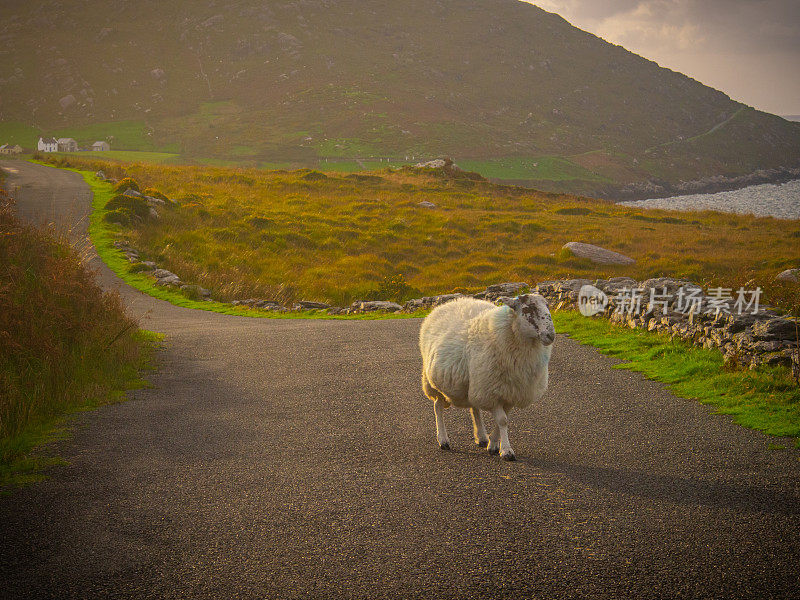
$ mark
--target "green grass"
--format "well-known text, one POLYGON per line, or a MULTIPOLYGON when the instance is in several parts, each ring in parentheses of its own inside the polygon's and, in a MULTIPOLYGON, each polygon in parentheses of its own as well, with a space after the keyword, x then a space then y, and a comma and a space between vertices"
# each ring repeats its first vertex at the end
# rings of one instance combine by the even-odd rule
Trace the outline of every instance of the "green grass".
POLYGON ((554 156, 540 156, 536 157, 509 157, 490 160, 456 160, 457 164, 463 169, 476 172, 488 178, 506 180, 539 180, 558 181, 577 180, 601 182, 610 182, 611 180, 580 166, 565 158, 554 156))
POLYGON ((124 162, 141 162, 155 164, 170 164, 179 161, 179 155, 174 153, 125 150, 111 150, 109 151, 98 151, 82 152, 81 156, 89 157, 104 160, 114 160, 124 162))
POLYGON ((18 122, 0 122, 0 145, 5 144, 17 144, 26 149, 32 149, 36 147, 37 140, 40 134, 37 128, 18 122))
MULTIPOLYGON (((776 274, 800 261, 800 250, 793 235, 800 235, 800 223, 709 212, 685 213, 646 210, 566 195, 549 194, 412 169, 384 170, 359 175, 330 173, 324 178, 304 170, 288 172, 172 165, 118 164, 89 160, 74 154, 63 165, 90 171, 102 169, 112 177, 132 176, 144 187, 153 187, 179 202, 177 207, 162 210, 160 219, 125 229, 110 226, 109 234, 124 236, 148 259, 213 292, 215 299, 225 301, 254 297, 281 301, 316 300, 343 307, 376 293, 381 280, 403 274, 410 287, 408 298, 456 291, 475 292, 500 281, 538 281, 546 279, 580 277, 592 279, 626 275, 640 280, 661 276, 685 277, 704 285, 760 285, 768 302, 794 305, 791 286, 774 281, 776 274), (628 266, 599 266, 560 252, 568 240, 592 243, 632 256, 638 262, 628 266), (421 200, 433 201, 435 209, 420 209, 421 200)), ((160 290, 153 295, 176 293, 160 290)))
POLYGON ((779 367, 761 367, 752 371, 729 371, 724 368, 720 350, 699 348, 681 340, 672 341, 666 335, 616 326, 600 318, 589 319, 573 311, 557 311, 552 314, 557 330, 584 344, 593 346, 603 353, 625 361, 613 367, 639 372, 650 379, 664 383, 676 395, 716 407, 716 412, 730 415, 737 424, 764 432, 769 435, 793 437, 800 448, 800 388, 791 380, 788 369, 779 367))
POLYGON ((148 135, 149 131, 144 121, 127 120, 97 123, 81 126, 61 128, 49 134, 55 138, 70 137, 75 139, 80 147, 87 147, 95 141, 110 141, 112 149, 119 150, 152 151, 161 150, 150 140, 148 135))
POLYGON ((142 377, 146 371, 154 369, 154 355, 163 335, 139 329, 132 337, 141 345, 141 351, 136 363, 122 364, 118 361, 78 362, 78 369, 71 373, 72 381, 101 382, 86 388, 88 393, 74 396, 72 402, 60 406, 57 414, 43 416, 30 422, 19 434, 0 440, 0 494, 8 494, 16 487, 44 479, 46 468, 66 464, 63 458, 52 453, 50 445, 70 437, 74 417, 79 413, 124 400, 128 391, 144 388, 150 384, 142 377))
POLYGON ((93 211, 90 217, 89 236, 102 260, 127 284, 147 294, 178 306, 232 315, 260 318, 293 319, 373 320, 378 319, 417 318, 425 315, 425 312, 409 313, 369 313, 353 315, 330 315, 321 310, 281 313, 238 307, 227 303, 194 300, 171 288, 156 286, 153 278, 141 273, 131 272, 129 262, 119 249, 114 248, 113 242, 121 236, 118 228, 105 222, 102 218, 105 213, 105 205, 115 195, 111 184, 97 180, 93 172, 78 171, 93 191, 93 211))

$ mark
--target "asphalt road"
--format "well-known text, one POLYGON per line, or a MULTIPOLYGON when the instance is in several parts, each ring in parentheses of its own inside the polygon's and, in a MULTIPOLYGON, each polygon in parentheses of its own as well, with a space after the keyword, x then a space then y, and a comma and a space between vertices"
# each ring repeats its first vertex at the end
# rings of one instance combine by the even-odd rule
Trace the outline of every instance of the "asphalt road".
MULTIPOLYGON (((97 265, 103 286, 119 286, 134 315, 144 314, 142 325, 168 335, 152 388, 131 393, 128 401, 80 416, 74 437, 58 447, 70 465, 52 469, 49 479, 0 498, 0 597, 20 598, 791 598, 800 593, 800 452, 768 450, 776 440, 738 426, 693 401, 678 398, 639 375, 611 368, 616 362, 559 335, 552 354, 550 390, 539 405, 511 415, 510 434, 519 461, 510 464, 473 447, 468 413, 447 411, 453 452, 442 452, 436 444, 433 410, 419 389, 418 320, 357 322, 248 319, 178 308, 126 288, 102 265, 97 265)), ((75 222, 88 212, 89 193, 76 174, 16 162, 9 186, 18 186, 19 210, 27 216, 75 222)))

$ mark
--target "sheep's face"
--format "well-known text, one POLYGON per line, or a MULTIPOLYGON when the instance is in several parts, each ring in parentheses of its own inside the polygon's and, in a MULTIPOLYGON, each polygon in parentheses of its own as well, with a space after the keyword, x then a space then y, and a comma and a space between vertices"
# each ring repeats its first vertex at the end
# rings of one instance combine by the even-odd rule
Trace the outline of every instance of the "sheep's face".
POLYGON ((553 321, 544 297, 539 294, 526 294, 513 299, 510 305, 520 317, 518 320, 520 332, 528 337, 537 339, 545 346, 551 345, 555 338, 555 330, 553 321))

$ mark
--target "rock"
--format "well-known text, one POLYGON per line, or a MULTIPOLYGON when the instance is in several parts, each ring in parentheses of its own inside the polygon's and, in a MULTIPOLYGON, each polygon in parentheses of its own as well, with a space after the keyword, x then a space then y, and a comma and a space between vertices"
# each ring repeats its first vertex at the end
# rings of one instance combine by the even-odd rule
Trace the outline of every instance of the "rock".
POLYGON ((175 274, 165 269, 155 269, 152 275, 158 279, 174 276, 176 276, 175 274))
POLYGON ((422 201, 418 203, 418 206, 425 208, 435 208, 437 205, 435 203, 427 201, 422 201))
POLYGON ((142 197, 141 193, 131 188, 129 188, 124 191, 122 195, 130 197, 142 197))
POLYGON ((151 270, 157 269, 156 268, 156 263, 151 261, 142 261, 141 264, 151 270))
POLYGON ((151 207, 149 207, 149 217, 154 220, 158 220, 160 217, 159 213, 157 212, 155 208, 151 207))
POLYGON ((211 296, 210 290, 204 288, 198 285, 190 284, 182 285, 181 284, 180 289, 189 297, 198 299, 203 298, 207 298, 211 296))
POLYGON ((162 286, 171 286, 180 287, 182 284, 180 278, 176 275, 173 274, 168 276, 159 278, 155 285, 162 286))
POLYGON ((518 295, 521 290, 529 287, 528 283, 520 282, 505 282, 507 283, 494 284, 487 287, 486 294, 493 294, 497 293, 506 296, 513 296, 518 295))
POLYGON ((422 162, 415 165, 418 168, 442 168, 447 166, 447 162, 443 159, 437 159, 426 162, 422 162))
POLYGON ((300 310, 318 310, 327 309, 331 308, 331 305, 323 303, 310 301, 299 301, 297 304, 300 310))
POLYGON ((795 321, 793 320, 778 317, 763 321, 758 321, 753 324, 752 329, 753 337, 759 340, 794 340, 797 334, 795 321))
POLYGON ((562 247, 580 258, 585 258, 596 264, 609 265, 629 265, 635 263, 635 260, 622 254, 589 244, 577 242, 569 242, 562 247))
POLYGON ((388 301, 362 301, 353 303, 352 308, 355 308, 360 311, 367 312, 378 311, 378 310, 390 312, 395 312, 402 310, 402 306, 394 302, 388 301))
POLYGON ((63 97, 59 100, 59 104, 62 110, 66 110, 72 106, 76 103, 76 99, 74 95, 70 94, 63 97))
POLYGON ((152 77, 157 80, 161 80, 165 75, 165 71, 161 68, 155 68, 150 71, 151 78, 152 77))
POLYGON ((785 270, 776 276, 775 279, 779 281, 784 281, 789 282, 796 283, 800 282, 800 268, 791 268, 785 270))
POLYGON ((106 178, 106 177, 103 171, 98 171, 94 174, 96 178, 104 181, 106 178))
POLYGON ((153 205, 165 205, 165 201, 159 198, 157 198, 149 196, 144 196, 144 198, 148 204, 153 205))

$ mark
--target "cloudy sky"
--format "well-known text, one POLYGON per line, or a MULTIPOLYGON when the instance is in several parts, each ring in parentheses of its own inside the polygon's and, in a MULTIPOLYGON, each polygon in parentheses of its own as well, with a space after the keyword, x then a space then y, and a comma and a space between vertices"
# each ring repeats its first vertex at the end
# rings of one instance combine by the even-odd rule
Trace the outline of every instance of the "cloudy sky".
POLYGON ((725 92, 734 99, 766 111, 782 115, 800 115, 800 0, 527 0, 546 10, 557 13, 573 24, 669 68, 682 72, 702 82, 725 92))

